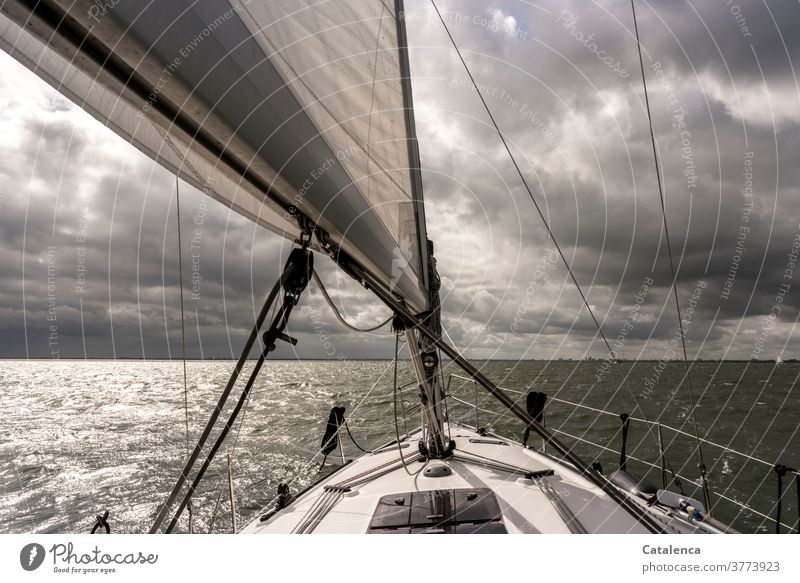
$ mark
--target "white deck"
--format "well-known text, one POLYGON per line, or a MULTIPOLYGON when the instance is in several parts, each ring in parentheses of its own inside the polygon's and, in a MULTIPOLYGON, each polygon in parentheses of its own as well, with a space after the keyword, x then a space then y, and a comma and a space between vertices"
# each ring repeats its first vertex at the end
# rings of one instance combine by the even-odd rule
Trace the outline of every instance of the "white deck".
MULTIPOLYGON (((366 533, 380 498, 387 495, 435 490, 488 488, 494 492, 502 513, 502 520, 508 533, 571 533, 568 522, 564 517, 564 505, 580 525, 573 523, 572 531, 583 529, 590 533, 647 533, 646 529, 599 488, 562 463, 548 456, 499 437, 478 435, 475 431, 461 426, 451 425, 451 434, 456 443, 456 455, 446 460, 430 460, 426 468, 442 465, 448 466, 453 473, 442 477, 428 477, 422 472, 412 477, 399 465, 398 445, 388 446, 381 451, 360 457, 311 488, 285 507, 264 521, 258 517, 242 529, 242 533, 295 533, 300 525, 306 523, 305 531, 317 533, 366 533), (537 481, 509 471, 482 467, 483 457, 529 471, 553 470, 554 475, 542 479, 553 488, 547 495, 537 481), (389 472, 358 485, 358 476, 366 472, 380 471, 381 464, 388 464, 383 470, 389 472), (325 486, 356 483, 348 493, 325 493, 325 486), (508 445, 470 442, 470 439, 500 441, 508 445), (318 514, 318 519, 309 525, 309 517, 318 514), (463 461, 463 457, 475 458, 476 463, 463 461), (329 508, 326 512, 318 513, 319 506, 329 508)), ((651 510, 663 523, 667 532, 697 532, 696 528, 680 518, 670 517, 671 512, 655 507, 651 510)), ((403 450, 409 470, 416 471, 422 466, 417 449, 418 432, 402 442, 407 445, 403 450)))

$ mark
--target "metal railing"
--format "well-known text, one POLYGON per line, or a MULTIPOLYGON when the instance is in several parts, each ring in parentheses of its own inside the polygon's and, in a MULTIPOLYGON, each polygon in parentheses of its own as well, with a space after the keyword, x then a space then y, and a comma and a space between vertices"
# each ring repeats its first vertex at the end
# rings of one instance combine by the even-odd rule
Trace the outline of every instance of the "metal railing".
MULTIPOLYGON (((660 422, 637 417, 629 416, 627 420, 639 423, 656 430, 660 463, 656 464, 626 453, 627 458, 659 471, 662 477, 662 483, 667 484, 666 468, 663 461, 669 448, 669 443, 665 448, 661 437, 661 431, 665 430, 704 444, 723 452, 734 455, 763 466, 772 470, 776 470, 776 464, 705 438, 697 438, 692 434, 676 427, 660 422)), ((480 413, 491 415, 492 422, 488 426, 503 417, 504 413, 500 413, 479 406, 478 384, 472 378, 454 373, 450 373, 446 384, 445 398, 474 410, 475 429, 480 427, 480 413), (458 379, 474 385, 473 403, 456 396, 451 392, 452 379, 458 379)), ((800 524, 795 526, 781 522, 748 504, 732 498, 716 490, 712 490, 715 496, 765 520, 783 527, 789 532, 796 531, 800 524)), ((619 419, 621 414, 547 395, 547 404, 554 403, 619 419)), ((570 433, 561 429, 550 428, 551 432, 605 452, 619 454, 619 450, 607 446, 570 433)), ((703 488, 701 483, 677 472, 671 472, 672 477, 690 484, 698 488, 703 488)), ((503 388, 506 392, 522 396, 527 395, 525 391, 503 388)), ((790 473, 800 478, 800 471, 788 469, 790 473)))

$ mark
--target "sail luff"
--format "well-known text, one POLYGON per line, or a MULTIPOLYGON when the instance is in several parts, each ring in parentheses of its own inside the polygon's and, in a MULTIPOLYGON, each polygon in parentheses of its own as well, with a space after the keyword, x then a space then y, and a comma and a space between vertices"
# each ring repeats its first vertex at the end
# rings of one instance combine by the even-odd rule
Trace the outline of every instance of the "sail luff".
POLYGON ((417 225, 420 271, 422 275, 424 287, 430 291, 427 233, 419 148, 416 132, 408 46, 405 22, 404 0, 395 0, 395 16, 398 38, 398 49, 406 127, 412 189, 415 217, 417 225))

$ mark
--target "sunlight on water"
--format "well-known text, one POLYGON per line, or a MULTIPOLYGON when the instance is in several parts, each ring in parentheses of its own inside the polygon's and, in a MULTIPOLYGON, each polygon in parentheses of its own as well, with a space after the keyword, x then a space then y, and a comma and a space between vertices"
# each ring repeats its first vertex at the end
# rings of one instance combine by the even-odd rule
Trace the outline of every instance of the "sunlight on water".
MULTIPOLYGON (((185 418, 181 363, 160 361, 5 361, 0 361, 4 430, 0 439, 0 532, 89 532, 97 514, 109 509, 114 532, 146 532, 186 458, 185 418)), ((378 446, 394 438, 391 375, 387 362, 307 362, 269 361, 255 386, 232 460, 240 522, 252 517, 273 499, 278 483, 291 480, 294 492, 318 478, 321 458, 316 456, 330 406, 345 405, 355 439, 364 447, 378 446), (384 377, 369 391, 384 371, 384 377)), ((700 430, 708 439, 759 458, 796 467, 800 462, 800 438, 794 413, 800 402, 792 387, 800 365, 698 363, 692 372, 696 395, 703 394, 696 412, 700 430)), ((485 362, 483 372, 510 390, 525 391, 533 388, 563 400, 661 422, 692 434, 686 387, 675 390, 683 372, 682 365, 668 365, 652 391, 643 388, 656 363, 639 362, 621 388, 618 372, 598 376, 599 363, 552 362, 485 362)), ((777 485, 772 468, 705 445, 704 452, 713 490, 773 517, 777 485)), ((620 419, 550 401, 547 410, 547 427, 608 447, 607 451, 563 437, 586 461, 599 460, 607 472, 618 463, 620 419)), ((233 362, 188 362, 190 444, 194 444, 231 371, 233 362)), ((194 501, 196 531, 207 531, 216 502, 221 501, 213 530, 230 531, 226 457, 236 439, 236 429, 216 459, 194 501)), ((693 481, 699 478, 692 440, 664 429, 668 461, 675 472, 693 481)), ((716 516, 743 531, 773 532, 775 525, 716 496, 712 499, 716 516)), ((479 423, 512 438, 521 439, 522 428, 481 391, 479 405, 495 414, 479 412, 479 423)), ((655 433, 636 421, 631 424, 628 451, 632 457, 658 464, 655 433)), ((471 402, 475 395, 472 383, 453 378, 449 393, 471 402)), ((475 410, 452 402, 449 409, 452 417, 474 425, 475 410)), ((660 486, 660 472, 632 459, 628 470, 645 474, 660 486)), ((798 515, 792 491, 784 502, 783 521, 792 524, 798 515)), ((345 453, 353 458, 361 452, 346 438, 345 453)), ((414 404, 415 392, 411 386, 403 393, 409 405, 414 404)), ((698 489, 683 480, 687 494, 699 497, 698 489)), ((409 369, 402 364, 402 383, 411 380, 409 369)), ((412 417, 408 427, 419 425, 418 417, 412 417)), ((234 390, 228 409, 239 395, 234 390)), ((525 393, 513 393, 524 403, 525 393)))

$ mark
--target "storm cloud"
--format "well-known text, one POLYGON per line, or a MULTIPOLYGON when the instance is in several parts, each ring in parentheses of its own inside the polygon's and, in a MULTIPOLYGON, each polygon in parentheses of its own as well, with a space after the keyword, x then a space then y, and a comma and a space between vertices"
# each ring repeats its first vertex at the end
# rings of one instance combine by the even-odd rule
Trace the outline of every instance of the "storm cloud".
MULTIPOLYGON (((800 7, 796 2, 636 2, 669 233, 690 356, 706 358, 800 358, 794 331, 800 308, 800 273, 794 266, 800 233, 800 166, 796 161, 800 137, 800 90, 793 64, 800 63, 800 7)), ((616 353, 623 358, 660 358, 678 331, 663 221, 629 1, 596 2, 437 2, 447 23, 560 246, 609 339, 624 338, 616 353)), ((7 56, 2 54, 0 137, 0 357, 177 358, 181 353, 175 178, 7 56)), ((406 14, 428 224, 442 278, 443 320, 450 338, 467 355, 478 358, 555 358, 602 357, 606 351, 582 302, 430 2, 407 1, 406 14)), ((182 260, 188 357, 227 358, 236 356, 266 293, 278 275, 292 244, 251 223, 181 182, 182 260)), ((280 347, 279 357, 356 358, 391 356, 394 344, 388 329, 365 336, 350 334, 337 323, 313 283, 289 325, 298 347, 280 347)), ((359 327, 384 321, 389 311, 323 257, 316 257, 319 271, 345 315, 359 327)))

